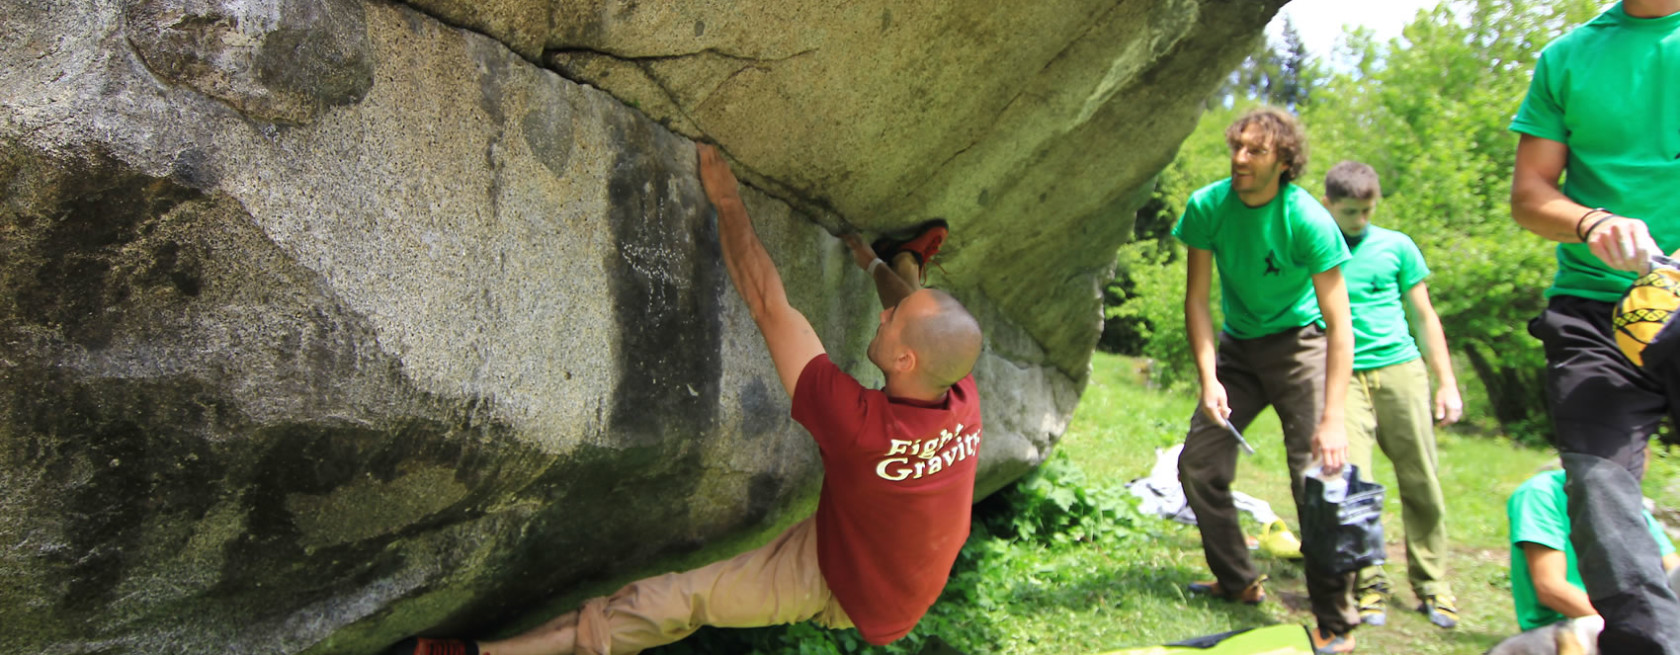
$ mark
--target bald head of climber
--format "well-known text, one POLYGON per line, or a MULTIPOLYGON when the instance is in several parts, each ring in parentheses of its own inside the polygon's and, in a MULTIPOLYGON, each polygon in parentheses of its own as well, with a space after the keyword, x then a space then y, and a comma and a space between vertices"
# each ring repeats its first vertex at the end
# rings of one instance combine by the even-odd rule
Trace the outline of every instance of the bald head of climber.
POLYGON ((939 400, 949 387, 966 377, 972 370, 982 348, 980 325, 955 298, 943 291, 924 288, 911 293, 896 305, 881 312, 876 333, 868 348, 868 358, 885 373, 889 395, 927 400, 939 400))

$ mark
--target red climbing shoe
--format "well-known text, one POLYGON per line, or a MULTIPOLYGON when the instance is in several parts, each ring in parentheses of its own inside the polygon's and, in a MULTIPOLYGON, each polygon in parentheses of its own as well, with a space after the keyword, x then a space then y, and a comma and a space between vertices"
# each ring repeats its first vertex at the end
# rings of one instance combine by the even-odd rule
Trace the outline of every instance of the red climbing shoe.
MULTIPOLYGON (((871 244, 878 257, 890 264, 898 253, 908 253, 915 257, 919 271, 919 283, 926 285, 928 264, 939 265, 934 260, 948 234, 948 223, 942 219, 933 219, 914 227, 915 236, 903 242, 885 236, 871 244)), ((944 267, 939 267, 942 272, 944 267)))
POLYGON ((885 237, 879 239, 872 244, 877 256, 886 261, 891 262, 898 252, 908 252, 916 256, 919 265, 924 266, 928 265, 939 251, 948 234, 948 223, 942 219, 933 219, 914 227, 915 236, 907 240, 901 241, 885 237))
POLYGON ((388 649, 384 655, 480 655, 476 642, 438 638, 424 638, 410 637, 399 642, 388 649))

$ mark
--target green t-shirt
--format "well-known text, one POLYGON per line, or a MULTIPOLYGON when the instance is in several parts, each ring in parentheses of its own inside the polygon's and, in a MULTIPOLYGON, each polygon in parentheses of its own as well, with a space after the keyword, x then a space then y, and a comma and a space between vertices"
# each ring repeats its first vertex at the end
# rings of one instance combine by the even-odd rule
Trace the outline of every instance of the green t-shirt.
POLYGON ((1220 275, 1221 305, 1225 320, 1223 330, 1234 337, 1248 340, 1312 324, 1323 324, 1310 276, 1337 267, 1349 258, 1348 249, 1332 217, 1309 193, 1292 184, 1283 185, 1274 200, 1258 208, 1246 207, 1231 189, 1229 178, 1202 188, 1192 194, 1172 233, 1187 246, 1212 251, 1220 275))
MULTIPOLYGON (((1513 131, 1565 144, 1569 149, 1562 192, 1586 207, 1602 207, 1618 214, 1645 220, 1656 243, 1669 253, 1680 246, 1680 204, 1673 201, 1674 180, 1680 179, 1680 98, 1674 78, 1680 70, 1680 13, 1657 19, 1630 18, 1619 4, 1552 43, 1541 54, 1527 95, 1509 128, 1513 131)), ((1547 296, 1569 295, 1609 302, 1617 302, 1635 276, 1609 268, 1582 244, 1559 244, 1555 250, 1559 268, 1547 296)))
POLYGON ((1420 354, 1409 329, 1403 303, 1405 293, 1431 273, 1415 243, 1406 234, 1371 225, 1352 251, 1352 258, 1341 266, 1349 294, 1355 343, 1353 370, 1366 370, 1385 367, 1416 359, 1420 354))
MULTIPOLYGON (((1514 607, 1521 630, 1528 630, 1560 621, 1566 618, 1539 602, 1521 543, 1527 542, 1564 552, 1567 558, 1567 581, 1579 589, 1585 590, 1576 565, 1576 554, 1570 542, 1570 521, 1567 511, 1564 471, 1555 470, 1539 474, 1523 483, 1509 498, 1507 509, 1510 526, 1511 562, 1510 573, 1514 607)), ((1644 512, 1646 523, 1663 556, 1675 553, 1675 547, 1650 512, 1644 512)))

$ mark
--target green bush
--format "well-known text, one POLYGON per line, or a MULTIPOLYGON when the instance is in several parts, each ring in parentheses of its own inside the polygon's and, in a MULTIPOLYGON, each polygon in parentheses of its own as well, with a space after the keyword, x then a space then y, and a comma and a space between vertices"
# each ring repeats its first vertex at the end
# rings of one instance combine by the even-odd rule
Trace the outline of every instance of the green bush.
MULTIPOLYGON (((1170 241, 1149 241, 1126 244, 1120 248, 1118 267, 1128 272, 1135 292, 1120 304, 1105 309, 1107 316, 1134 320, 1144 341, 1136 354, 1151 359, 1151 383, 1167 388, 1186 388, 1196 383, 1197 376, 1188 341, 1183 310, 1185 277, 1184 246, 1169 236, 1170 241)), ((1221 324, 1222 318, 1218 308, 1220 294, 1216 274, 1211 289, 1214 326, 1221 324)))
POLYGON ((1087 487, 1084 472, 1058 450, 1053 457, 1032 473, 988 499, 977 513, 989 532, 996 537, 1016 542, 1032 542, 1052 546, 1122 538, 1132 533, 1138 515, 1129 495, 1122 487, 1087 487))

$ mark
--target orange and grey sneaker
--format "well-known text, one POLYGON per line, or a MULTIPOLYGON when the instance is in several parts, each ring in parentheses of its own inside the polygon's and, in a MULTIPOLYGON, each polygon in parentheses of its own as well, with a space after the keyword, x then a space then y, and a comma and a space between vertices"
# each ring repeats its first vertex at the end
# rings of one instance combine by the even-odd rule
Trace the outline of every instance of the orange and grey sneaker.
POLYGON ((1352 632, 1340 635, 1323 631, 1319 628, 1314 628, 1310 633, 1315 655, 1330 655, 1354 652, 1356 644, 1352 632))
POLYGON ((452 639, 436 638, 410 637, 395 644, 385 651, 385 655, 479 655, 479 650, 476 642, 452 639))
POLYGON ((1267 599, 1262 583, 1268 579, 1266 575, 1262 575, 1236 594, 1232 594, 1225 591, 1217 581, 1203 581, 1193 582, 1188 585, 1188 589, 1191 593, 1210 596, 1230 601, 1237 601, 1250 605, 1256 605, 1267 599))
POLYGON ((933 219, 922 223, 914 228, 915 235, 907 240, 897 240, 886 237, 878 239, 871 244, 877 256, 889 263, 899 252, 907 252, 916 257, 918 263, 922 268, 925 279, 925 267, 932 263, 948 235, 948 223, 942 219, 933 219))

